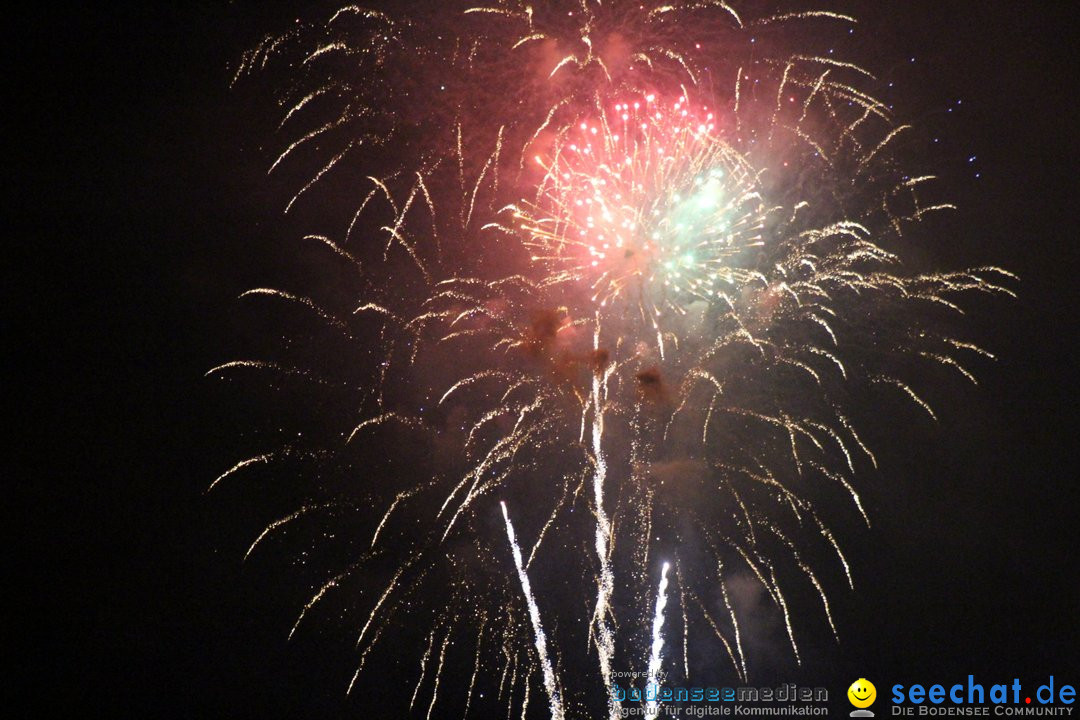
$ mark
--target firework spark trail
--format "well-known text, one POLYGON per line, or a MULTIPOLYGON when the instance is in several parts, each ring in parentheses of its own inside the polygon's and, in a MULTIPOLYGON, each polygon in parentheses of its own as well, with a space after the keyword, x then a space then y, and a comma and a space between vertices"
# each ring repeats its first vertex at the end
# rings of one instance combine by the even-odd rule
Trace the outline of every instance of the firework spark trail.
POLYGON ((522 720, 526 720, 528 710, 530 695, 531 684, 526 680, 524 684, 524 694, 523 698, 520 718, 522 720))
POLYGON ((683 661, 684 679, 689 680, 689 669, 688 638, 689 634, 687 612, 685 586, 683 585, 680 565, 676 561, 676 578, 679 586, 680 604, 680 608, 682 616, 683 652, 683 661))
POLYGON ((267 463, 273 457, 272 454, 263 454, 239 462, 216 478, 207 488, 204 492, 208 493, 223 480, 246 467, 258 463, 267 463))
POLYGON ((783 594, 780 590, 774 569, 769 567, 770 578, 775 600, 781 608, 787 633, 792 649, 797 664, 801 666, 801 656, 798 645, 796 641, 792 624, 791 615, 785 598, 783 594))
POLYGON ((483 637, 483 632, 485 628, 484 624, 481 624, 481 628, 477 638, 477 645, 475 653, 474 666, 470 679, 466 699, 465 708, 462 715, 462 720, 466 718, 472 703, 473 694, 480 669, 481 651, 481 645, 483 637))
POLYGON ((450 642, 451 634, 451 630, 449 628, 442 644, 439 656, 438 664, 434 681, 434 686, 432 690, 432 696, 426 716, 427 720, 430 720, 438 697, 439 686, 446 655, 447 648, 450 642))
MULTIPOLYGON (((596 602, 593 613, 600 670, 605 688, 611 688, 612 661, 614 654, 614 634, 608 622, 610 599, 614 589, 614 577, 611 565, 608 545, 611 532, 610 520, 604 507, 604 484, 606 479, 607 465, 603 450, 604 410, 606 402, 606 387, 611 367, 593 373, 591 398, 593 418, 591 439, 594 465, 593 483, 596 524, 595 535, 595 549, 600 568, 596 602)), ((620 703, 607 691, 609 715, 613 720, 619 716, 620 703)), ((597 315, 593 346, 595 352, 600 350, 600 323, 597 315)))
POLYGON ((728 612, 733 627, 736 646, 736 650, 738 655, 738 665, 736 669, 741 671, 740 677, 744 682, 747 681, 747 673, 745 656, 743 650, 739 622, 730 602, 726 583, 723 578, 723 566, 721 562, 718 571, 720 578, 720 585, 724 604, 728 612))
MULTIPOLYGON (((664 612, 667 602, 667 595, 669 563, 665 562, 662 568, 661 578, 658 589, 652 628, 652 647, 647 669, 647 680, 646 689, 652 687, 655 693, 654 698, 658 698, 660 694, 660 673, 662 666, 662 660, 664 612)), ((647 701, 645 717, 649 720, 656 720, 660 710, 660 704, 658 699, 647 701)))
POLYGON ((411 698, 409 708, 411 712, 415 704, 426 675, 427 667, 434 645, 436 631, 433 629, 429 636, 427 647, 421 659, 420 668, 420 673, 411 698))
POLYGON ((692 596, 695 603, 709 626, 713 631, 716 636, 721 642, 737 674, 743 682, 746 682, 746 678, 740 671, 739 661, 737 660, 729 642, 720 629, 718 625, 706 607, 698 597, 692 596))
POLYGON ((317 510, 333 507, 333 504, 322 504, 324 505, 304 506, 285 517, 276 520, 267 525, 251 544, 242 559, 246 562, 258 545, 268 536, 280 528, 308 514, 317 510))
POLYGON ((538 608, 523 562, 521 550, 517 542, 505 502, 500 502, 507 533, 519 579, 528 606, 530 619, 534 631, 535 645, 541 666, 545 690, 549 698, 549 704, 552 720, 563 720, 564 714, 562 699, 547 651, 547 641, 542 626, 538 608))
POLYGON ((378 537, 394 510, 401 501, 408 498, 412 494, 411 490, 398 493, 378 524, 371 538, 370 545, 373 549, 377 541, 378 537))
POLYGON ((362 561, 367 558, 362 558, 362 560, 351 565, 342 572, 323 583, 318 590, 308 601, 301 610, 288 635, 288 639, 291 640, 300 626, 309 611, 324 598, 333 589, 339 587, 341 582, 360 567, 362 561))
POLYGON ((559 511, 566 501, 569 490, 569 483, 564 483, 563 492, 559 501, 553 509, 547 521, 541 530, 531 550, 528 558, 525 563, 526 570, 528 569, 541 546, 541 544, 548 530, 556 520, 559 511))
POLYGON ((361 654, 358 665, 346 689, 346 695, 350 695, 365 666, 368 655, 375 646, 379 639, 386 625, 382 625, 377 628, 371 641, 361 654))

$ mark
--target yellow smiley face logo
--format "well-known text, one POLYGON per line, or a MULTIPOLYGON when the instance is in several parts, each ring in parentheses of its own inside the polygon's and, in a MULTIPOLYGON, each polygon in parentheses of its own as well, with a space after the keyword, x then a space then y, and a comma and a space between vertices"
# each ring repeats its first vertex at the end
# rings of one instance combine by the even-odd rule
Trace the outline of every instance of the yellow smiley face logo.
POLYGON ((876 689, 874 685, 864 678, 860 678, 849 687, 847 694, 849 700, 854 707, 859 708, 866 708, 873 704, 876 698, 876 689))

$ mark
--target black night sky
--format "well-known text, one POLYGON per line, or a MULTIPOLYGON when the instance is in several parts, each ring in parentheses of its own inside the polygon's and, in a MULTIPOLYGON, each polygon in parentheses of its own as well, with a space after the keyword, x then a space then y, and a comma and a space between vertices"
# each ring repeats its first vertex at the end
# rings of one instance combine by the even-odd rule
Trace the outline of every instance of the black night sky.
MULTIPOLYGON (((304 643, 286 644, 296 593, 274 594, 270 567, 248 572, 239 563, 253 526, 202 493, 212 479, 236 460, 235 409, 202 375, 231 356, 238 332, 235 298, 280 267, 295 229, 275 222, 278 198, 262 194, 266 155, 248 129, 259 110, 228 88, 229 67, 262 31, 281 27, 288 10, 205 0, 172 6, 47 11, 10 23, 9 76, 20 96, 5 108, 24 129, 10 130, 4 317, 9 446, 9 542, 16 572, 8 587, 17 607, 5 620, 5 640, 15 672, 8 689, 33 703, 37 716, 102 710, 119 717, 384 717, 376 707, 345 699, 342 683, 354 666, 353 653, 316 627, 304 643)), ((876 524, 859 545, 848 542, 859 588, 837 602, 842 648, 810 656, 788 679, 841 691, 862 675, 879 684, 950 682, 974 674, 992 682, 1080 679, 1080 587, 1077 376, 1080 258, 1077 225, 1077 121, 1074 44, 1080 31, 1066 4, 955 0, 842 3, 863 20, 860 50, 896 77, 896 105, 919 126, 943 139, 937 164, 959 209, 933 258, 944 268, 995 263, 1021 275, 1020 300, 973 316, 974 332, 1000 359, 981 371, 982 387, 947 393, 938 427, 897 428, 898 442, 878 453, 883 469, 871 483, 876 524)))

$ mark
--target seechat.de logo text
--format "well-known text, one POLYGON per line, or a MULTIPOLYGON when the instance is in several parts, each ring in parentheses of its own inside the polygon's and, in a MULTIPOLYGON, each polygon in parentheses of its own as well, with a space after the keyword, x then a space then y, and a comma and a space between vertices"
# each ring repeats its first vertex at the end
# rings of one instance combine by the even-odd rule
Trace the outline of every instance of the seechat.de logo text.
POLYGON ((973 675, 968 675, 966 682, 950 684, 894 684, 891 689, 892 715, 907 716, 1059 716, 1073 716, 1076 692, 1073 685, 1061 683, 1052 676, 1045 682, 1036 686, 1034 683, 1024 684, 1016 677, 1009 683, 985 685, 977 681, 973 675))

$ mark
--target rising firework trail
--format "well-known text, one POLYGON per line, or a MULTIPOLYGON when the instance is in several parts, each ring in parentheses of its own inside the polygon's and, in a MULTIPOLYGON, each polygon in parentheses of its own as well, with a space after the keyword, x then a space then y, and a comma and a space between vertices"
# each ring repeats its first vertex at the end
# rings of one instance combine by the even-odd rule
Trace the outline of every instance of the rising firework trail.
MULTIPOLYGON (((657 698, 659 694, 660 678, 662 663, 664 613, 667 603, 668 573, 670 566, 667 562, 663 564, 661 578, 657 592, 655 611, 652 627, 652 642, 650 655, 647 668, 647 688, 652 688, 654 693, 653 697, 657 698)), ((658 699, 647 701, 646 708, 646 719, 653 720, 658 716, 660 708, 658 699)))
POLYGON ((552 720, 561 720, 564 716, 560 691, 557 686, 546 646, 546 637, 543 630, 537 604, 531 588, 527 574, 523 565, 522 556, 505 503, 500 503, 505 523, 508 538, 524 596, 529 607, 529 615, 533 630, 537 654, 542 670, 545 689, 548 695, 552 720))
POLYGON ((251 450, 209 485, 215 495, 246 482, 284 483, 297 500, 254 527, 244 562, 293 549, 311 574, 288 637, 335 616, 350 626, 357 657, 341 688, 401 681, 391 668, 411 667, 402 705, 428 717, 487 715, 615 718, 624 709, 609 690, 622 673, 715 680, 690 646, 731 661, 720 681, 749 680, 761 645, 785 647, 801 663, 800 637, 819 632, 842 641, 843 619, 830 595, 856 584, 840 530, 872 520, 858 477, 876 470, 874 413, 936 422, 928 380, 944 373, 976 384, 975 364, 993 356, 962 336, 963 307, 976 296, 1011 295, 1015 277, 995 267, 941 271, 906 264, 910 238, 934 236, 936 215, 953 209, 909 142, 912 132, 875 93, 881 84, 871 71, 819 47, 842 43, 858 25, 843 13, 711 0, 661 3, 620 0, 568 0, 534 5, 509 0, 485 7, 449 1, 409 13, 349 6, 257 41, 237 65, 237 92, 270 93, 279 111, 268 127, 267 187, 297 235, 304 270, 240 295, 254 327, 272 320, 284 342, 224 361, 207 374, 264 401, 245 440, 251 450), (451 672, 471 680, 459 690, 445 680, 451 672))

